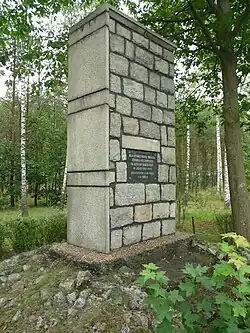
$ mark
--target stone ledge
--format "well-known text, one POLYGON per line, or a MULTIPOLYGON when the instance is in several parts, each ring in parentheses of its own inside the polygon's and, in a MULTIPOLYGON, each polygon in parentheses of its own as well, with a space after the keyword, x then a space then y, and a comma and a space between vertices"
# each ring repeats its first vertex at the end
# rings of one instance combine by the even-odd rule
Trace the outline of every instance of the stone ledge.
POLYGON ((46 250, 52 257, 60 257, 67 261, 93 271, 101 272, 113 269, 125 265, 132 266, 139 269, 143 263, 155 262, 163 257, 170 260, 174 257, 186 255, 191 246, 194 236, 194 235, 181 232, 177 232, 174 234, 170 235, 148 240, 132 245, 117 249, 108 254, 98 252, 88 249, 79 247, 66 243, 54 244, 46 248, 46 250))

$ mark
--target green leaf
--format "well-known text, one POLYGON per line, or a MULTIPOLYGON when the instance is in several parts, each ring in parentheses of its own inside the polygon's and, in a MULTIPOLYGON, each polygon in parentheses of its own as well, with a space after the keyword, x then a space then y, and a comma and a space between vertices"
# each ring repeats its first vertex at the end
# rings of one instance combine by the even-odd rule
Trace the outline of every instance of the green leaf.
POLYGON ((221 261, 221 262, 217 264, 214 266, 214 270, 213 275, 216 276, 221 276, 219 275, 226 276, 234 276, 235 272, 233 268, 229 263, 225 261, 221 261))
POLYGON ((179 286, 180 290, 184 291, 185 292, 187 297, 188 297, 194 294, 196 289, 195 285, 192 280, 188 279, 186 280, 185 281, 180 283, 179 286))
POLYGON ((200 276, 202 277, 197 277, 196 281, 202 284, 207 290, 211 290, 216 284, 211 277, 205 276, 200 276))
POLYGON ((169 278, 167 277, 163 271, 159 271, 158 273, 157 271, 156 277, 155 277, 157 281, 161 283, 166 284, 169 282, 169 278))
POLYGON ((233 312, 235 317, 241 317, 245 318, 247 314, 247 310, 246 307, 244 307, 238 304, 236 304, 233 308, 233 312))
POLYGON ((178 290, 172 290, 174 291, 170 291, 168 294, 168 297, 173 304, 175 304, 177 302, 183 302, 184 300, 184 298, 180 295, 178 290))
POLYGON ((192 277, 195 278, 198 276, 200 276, 208 271, 209 268, 207 266, 203 266, 199 265, 196 267, 195 267, 191 264, 187 264, 184 269, 183 272, 192 277))
POLYGON ((159 267, 152 263, 148 263, 150 264, 143 264, 142 266, 148 270, 152 270, 156 271, 159 270, 159 267))

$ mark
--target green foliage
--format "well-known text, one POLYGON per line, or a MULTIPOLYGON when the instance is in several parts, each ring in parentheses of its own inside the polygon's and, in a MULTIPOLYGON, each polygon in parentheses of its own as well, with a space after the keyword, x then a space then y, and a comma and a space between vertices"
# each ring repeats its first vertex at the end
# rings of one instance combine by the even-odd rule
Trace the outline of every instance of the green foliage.
POLYGON ((177 332, 184 333, 200 333, 204 332, 219 333, 223 333, 250 332, 250 266, 245 255, 250 249, 250 245, 244 237, 232 233, 222 235, 221 251, 223 255, 223 260, 217 261, 211 268, 204 266, 187 264, 184 270, 185 277, 174 290, 170 290, 168 283, 168 279, 165 275, 165 273, 160 271, 158 267, 153 264, 144 265, 144 269, 137 281, 141 285, 146 287, 147 295, 145 299, 146 304, 155 312, 157 323, 156 333, 164 332, 165 333, 177 332))
POLYGON ((3 245, 4 241, 8 239, 9 242, 14 251, 18 253, 34 249, 41 246, 45 244, 49 244, 55 242, 59 242, 66 239, 67 227, 66 229, 67 222, 66 217, 66 213, 58 211, 52 215, 22 218, 21 217, 11 220, 6 223, 2 222, 0 225, 0 250, 3 245))
POLYGON ((226 233, 231 232, 235 230, 235 228, 233 224, 232 215, 231 211, 225 211, 215 215, 215 221, 217 225, 217 227, 220 233, 226 233))

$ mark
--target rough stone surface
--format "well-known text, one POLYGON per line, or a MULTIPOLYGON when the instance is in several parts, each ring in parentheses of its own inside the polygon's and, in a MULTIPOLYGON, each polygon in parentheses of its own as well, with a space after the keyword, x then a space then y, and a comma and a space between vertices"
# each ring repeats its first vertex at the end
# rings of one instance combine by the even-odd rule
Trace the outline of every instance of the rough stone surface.
POLYGON ((170 177, 169 181, 172 183, 176 183, 176 167, 175 166, 171 166, 170 169, 170 177))
POLYGON ((169 164, 173 164, 174 166, 175 162, 175 148, 166 147, 162 147, 162 159, 163 163, 169 164))
POLYGON ((117 162, 116 165, 116 172, 117 182, 126 182, 127 180, 127 166, 126 162, 117 162))
POLYGON ((113 139, 111 140, 110 141, 110 160, 113 161, 119 161, 120 159, 120 145, 118 140, 114 139, 113 139))
POLYGON ((135 149, 147 151, 151 151, 160 152, 160 142, 159 140, 144 138, 140 137, 136 137, 125 135, 123 135, 122 138, 122 147, 131 149, 135 149))
POLYGON ((168 49, 164 49, 163 51, 163 55, 164 59, 168 61, 173 63, 174 61, 174 57, 173 52, 169 51, 168 49))
POLYGON ((141 239, 141 230, 142 226, 140 225, 132 225, 134 226, 126 227, 124 229, 123 239, 124 245, 128 245, 136 243, 140 241, 141 239))
POLYGON ((153 218, 168 218, 169 216, 169 203, 165 203, 160 202, 162 203, 157 203, 153 204, 153 218))
POLYGON ((110 37, 110 45, 111 51, 119 53, 124 54, 125 50, 125 42, 124 38, 121 37, 117 35, 113 34, 111 34, 110 37))
POLYGON ((154 56, 150 53, 139 47, 136 47, 135 50, 135 60, 139 63, 151 69, 153 69, 154 63, 154 56))
POLYGON ((167 146, 168 144, 167 131, 166 126, 161 126, 161 145, 167 146))
POLYGON ((110 74, 110 90, 113 92, 117 93, 121 93, 121 78, 119 76, 112 74, 110 74))
POLYGON ((141 35, 135 32, 133 32, 132 35, 132 40, 137 44, 142 46, 146 48, 148 48, 149 44, 149 40, 141 35))
POLYGON ((153 121, 160 124, 163 122, 163 113, 161 109, 159 108, 153 107, 152 110, 152 121, 153 121))
POLYGON ((175 125, 175 117, 173 112, 165 111, 164 112, 164 123, 167 125, 175 125))
POLYGON ((168 106, 168 96, 163 92, 157 91, 157 105, 161 107, 167 108, 168 106))
POLYGON ((174 83, 172 79, 164 76, 161 76, 161 89, 165 91, 173 94, 174 92, 174 83))
POLYGON ((117 95, 116 100, 116 111, 122 114, 126 115, 130 115, 131 113, 131 100, 128 98, 123 96, 117 95))
POLYGON ((122 247, 122 231, 121 229, 119 230, 112 230, 111 235, 111 249, 114 249, 122 247))
POLYGON ((145 204, 147 205, 143 205, 135 206, 135 222, 143 222, 150 221, 152 218, 152 205, 150 204, 145 204))
POLYGON ((145 91, 145 100, 146 102, 151 104, 154 105, 156 104, 156 91, 152 88, 147 86, 143 87, 145 88, 144 93, 145 91))
POLYGON ((128 60, 124 57, 120 55, 113 53, 111 53, 110 56, 110 69, 113 73, 124 76, 128 76, 128 70, 129 64, 128 60))
POLYGON ((160 75, 158 73, 151 71, 149 73, 149 85, 155 88, 160 89, 160 75))
POLYGON ((158 168, 158 178, 159 182, 168 182, 169 180, 168 174, 169 172, 169 166, 167 165, 162 165, 160 164, 158 168))
POLYGON ((130 79, 124 78, 123 82, 124 86, 124 94, 131 98, 134 98, 139 100, 143 100, 143 86, 142 84, 130 79))
POLYGON ((120 227, 133 223, 133 207, 120 207, 118 208, 114 208, 110 210, 111 222, 111 227, 114 228, 120 227))
POLYGON ((174 201, 175 200, 176 192, 176 186, 173 184, 163 184, 165 185, 161 185, 162 189, 161 194, 162 192, 162 200, 174 201))
POLYGON ((169 63, 166 61, 160 58, 156 58, 155 64, 155 68, 157 72, 158 71, 164 74, 169 74, 169 63))
POLYGON ((171 218, 175 218, 176 216, 176 205, 174 201, 172 204, 171 202, 170 209, 170 216, 171 218))
POLYGON ((175 221, 174 219, 171 219, 167 220, 163 220, 162 223, 162 235, 167 235, 175 233, 175 221))
POLYGON ((139 123, 137 119, 129 117, 125 117, 124 115, 123 120, 123 130, 125 134, 138 135, 139 133, 139 123))
POLYGON ((148 69, 143 66, 140 65, 132 62, 130 65, 130 74, 131 78, 135 79, 136 81, 140 81, 144 83, 148 83, 148 69))
POLYGON ((112 112, 111 114, 110 112, 110 135, 116 137, 120 137, 121 125, 121 118, 120 114, 112 112))
POLYGON ((175 106, 175 99, 173 95, 168 95, 168 108, 174 110, 175 106))
POLYGON ((149 47, 152 52, 160 56, 162 56, 163 52, 163 50, 161 46, 151 41, 150 42, 150 47, 149 47))
POLYGON ((110 188, 109 191, 109 197, 110 203, 110 207, 114 206, 114 192, 113 188, 110 188))
POLYGON ((144 103, 136 101, 132 101, 132 115, 135 117, 144 119, 149 120, 151 119, 151 107, 148 105, 144 103))
POLYGON ((117 34, 122 36, 128 39, 131 39, 131 31, 123 26, 121 24, 117 23, 117 34))
POLYGON ((117 184, 115 190, 116 191, 115 195, 115 199, 116 205, 121 206, 137 204, 144 203, 145 199, 145 193, 144 184, 139 183, 137 184, 117 184))
POLYGON ((155 202, 160 201, 160 185, 158 184, 147 184, 146 187, 146 202, 155 202))
POLYGON ((147 223, 143 224, 143 240, 146 240, 151 238, 155 238, 160 236, 161 226, 161 225, 160 221, 154 221, 156 222, 147 223))
POLYGON ((160 139, 160 129, 159 125, 156 124, 152 122, 144 121, 146 120, 141 120, 140 123, 140 134, 145 137, 150 138, 156 139, 160 139))
POLYGON ((133 43, 127 40, 126 39, 125 46, 125 50, 126 48, 125 53, 126 57, 130 59, 130 60, 134 60, 134 51, 135 47, 133 43))

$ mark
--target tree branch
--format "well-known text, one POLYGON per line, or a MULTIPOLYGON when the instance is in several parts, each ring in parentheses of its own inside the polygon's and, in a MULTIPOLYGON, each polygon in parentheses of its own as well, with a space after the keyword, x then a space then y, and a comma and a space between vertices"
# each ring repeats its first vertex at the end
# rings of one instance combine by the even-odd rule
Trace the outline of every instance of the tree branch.
POLYGON ((234 29, 233 30, 231 34, 231 38, 234 39, 238 34, 239 33, 242 26, 244 22, 248 17, 250 14, 250 2, 249 0, 245 0, 246 6, 245 10, 243 14, 237 18, 234 29))
POLYGON ((213 38, 212 37, 210 32, 204 22, 202 18, 197 11, 194 6, 192 2, 193 1, 189 1, 189 5, 194 18, 198 23, 200 26, 202 31, 206 37, 208 41, 211 46, 213 51, 218 55, 219 55, 219 49, 218 49, 216 44, 213 38))
POLYGON ((218 5, 213 1, 215 0, 207 0, 207 2, 210 8, 211 12, 212 13, 217 15, 219 12, 219 10, 218 5))

